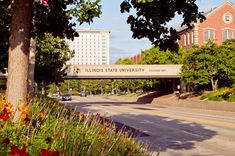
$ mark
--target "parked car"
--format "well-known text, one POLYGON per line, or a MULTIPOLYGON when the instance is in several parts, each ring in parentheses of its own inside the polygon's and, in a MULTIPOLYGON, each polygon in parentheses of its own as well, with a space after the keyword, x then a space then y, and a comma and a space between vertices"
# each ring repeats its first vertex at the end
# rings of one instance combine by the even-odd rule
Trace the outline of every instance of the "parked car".
POLYGON ((62 97, 62 101, 71 101, 72 99, 71 95, 69 94, 63 94, 62 97))
POLYGON ((52 98, 58 98, 59 97, 59 93, 57 92, 53 92, 52 94, 52 98))
POLYGON ((87 92, 85 91, 81 91, 77 94, 82 97, 86 97, 87 96, 87 92))

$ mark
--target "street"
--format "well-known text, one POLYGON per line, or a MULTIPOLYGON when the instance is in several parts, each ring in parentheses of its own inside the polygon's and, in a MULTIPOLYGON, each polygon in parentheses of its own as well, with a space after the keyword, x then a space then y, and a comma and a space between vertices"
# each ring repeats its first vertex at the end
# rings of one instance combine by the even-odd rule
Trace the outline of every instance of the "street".
POLYGON ((139 104, 134 101, 132 102, 126 102, 122 100, 117 100, 105 98, 98 96, 89 96, 87 97, 73 97, 72 101, 65 102, 65 104, 70 106, 78 111, 94 113, 98 113, 117 122, 127 125, 137 130, 142 131, 145 135, 139 137, 139 141, 148 142, 151 146, 151 150, 160 152, 160 156, 210 156, 235 156, 235 113, 214 111, 199 110, 197 109, 166 107, 162 107, 145 104, 139 104))

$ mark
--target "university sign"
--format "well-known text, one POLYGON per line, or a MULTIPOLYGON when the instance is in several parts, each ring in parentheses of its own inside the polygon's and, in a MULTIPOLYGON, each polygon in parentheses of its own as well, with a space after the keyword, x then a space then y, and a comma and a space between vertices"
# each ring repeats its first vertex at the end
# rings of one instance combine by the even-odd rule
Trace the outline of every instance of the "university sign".
POLYGON ((65 78, 72 79, 130 79, 134 78, 138 79, 159 78, 179 78, 179 76, 180 70, 182 65, 73 65, 68 68, 67 75, 65 78))

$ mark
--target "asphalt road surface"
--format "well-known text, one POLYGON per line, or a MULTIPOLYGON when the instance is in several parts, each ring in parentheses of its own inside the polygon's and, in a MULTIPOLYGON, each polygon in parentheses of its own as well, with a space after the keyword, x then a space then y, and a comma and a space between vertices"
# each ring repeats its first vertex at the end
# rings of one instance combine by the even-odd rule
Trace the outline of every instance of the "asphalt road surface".
POLYGON ((95 96, 89 96, 87 97, 73 97, 73 100, 65 103, 73 108, 77 111, 80 111, 94 113, 99 113, 106 118, 113 120, 118 123, 124 124, 139 131, 143 131, 145 135, 139 137, 139 141, 148 142, 151 146, 151 150, 160 152, 160 156, 235 156, 235 113, 213 111, 209 111, 185 108, 167 107, 161 107, 145 104, 139 104, 135 102, 126 102, 122 100, 116 100, 95 96))

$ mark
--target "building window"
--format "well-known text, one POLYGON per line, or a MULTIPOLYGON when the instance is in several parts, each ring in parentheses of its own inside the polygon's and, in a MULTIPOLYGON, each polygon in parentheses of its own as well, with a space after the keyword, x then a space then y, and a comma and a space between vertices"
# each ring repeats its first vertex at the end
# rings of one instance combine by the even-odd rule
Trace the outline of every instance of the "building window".
POLYGON ((227 29, 223 31, 223 41, 227 40, 228 39, 232 39, 233 37, 233 32, 234 31, 227 29))
POLYGON ((223 15, 223 20, 226 24, 230 24, 233 20, 233 15, 230 13, 228 12, 223 15))
POLYGON ((190 45, 190 33, 188 31, 187 36, 187 44, 190 45))
POLYGON ((183 38, 184 42, 184 46, 188 45, 187 44, 186 39, 187 41, 186 36, 184 33, 183 38))
POLYGON ((191 42, 194 43, 194 32, 191 32, 191 42))
POLYGON ((210 40, 214 41, 215 39, 215 31, 210 29, 208 29, 204 31, 204 42, 208 42, 210 40))

